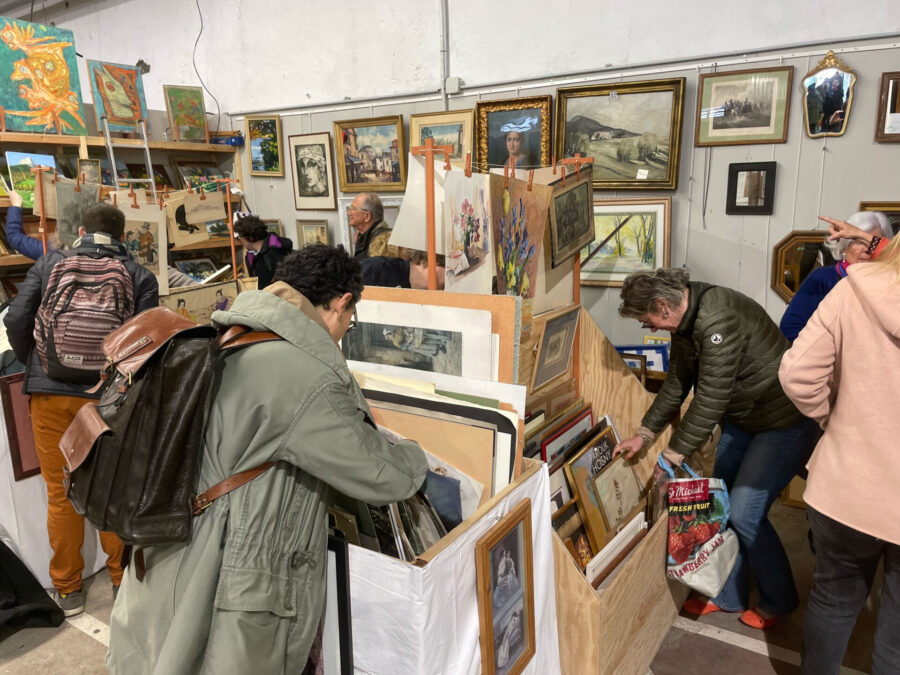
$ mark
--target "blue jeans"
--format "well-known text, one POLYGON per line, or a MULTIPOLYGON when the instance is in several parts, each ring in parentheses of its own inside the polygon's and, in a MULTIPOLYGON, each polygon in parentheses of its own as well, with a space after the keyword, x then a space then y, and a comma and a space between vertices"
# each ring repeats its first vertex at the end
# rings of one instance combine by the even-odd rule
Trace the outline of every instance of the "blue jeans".
POLYGON ((896 675, 900 670, 900 545, 881 540, 849 527, 808 507, 808 516, 816 549, 814 583, 808 602, 803 641, 801 673, 812 675, 836 675, 839 671, 851 633, 873 582, 879 562, 884 560, 884 581, 876 630, 872 669, 873 675, 896 675))
POLYGON ((750 569, 755 573, 759 595, 758 607, 764 611, 779 616, 791 613, 800 604, 788 559, 777 533, 768 518, 768 512, 773 502, 809 459, 818 427, 811 419, 800 424, 786 429, 774 429, 753 434, 744 432, 726 422, 722 422, 722 431, 713 472, 714 477, 723 479, 729 491, 731 503, 730 525, 737 534, 740 546, 736 563, 723 589, 713 602, 725 611, 740 611, 748 606, 750 569))

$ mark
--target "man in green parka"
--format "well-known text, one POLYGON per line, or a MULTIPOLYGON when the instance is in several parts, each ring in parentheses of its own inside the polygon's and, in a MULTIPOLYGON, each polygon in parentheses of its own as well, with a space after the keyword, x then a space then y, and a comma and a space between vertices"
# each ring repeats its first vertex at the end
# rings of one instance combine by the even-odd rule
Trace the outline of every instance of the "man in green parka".
POLYGON ((146 578, 138 582, 133 565, 129 567, 112 613, 108 666, 111 673, 171 675, 209 673, 301 673, 323 612, 325 588, 326 500, 330 486, 349 496, 377 505, 408 498, 422 485, 427 467, 423 450, 411 440, 392 444, 375 428, 367 405, 336 344, 353 325, 354 308, 363 288, 360 266, 341 249, 317 244, 288 255, 279 266, 273 283, 264 290, 241 293, 230 310, 214 312, 211 322, 218 327, 237 325, 276 332, 283 340, 255 344, 227 354, 215 385, 203 447, 198 493, 230 476, 272 460, 277 463, 254 480, 220 498, 195 519, 189 543, 145 548, 146 578))

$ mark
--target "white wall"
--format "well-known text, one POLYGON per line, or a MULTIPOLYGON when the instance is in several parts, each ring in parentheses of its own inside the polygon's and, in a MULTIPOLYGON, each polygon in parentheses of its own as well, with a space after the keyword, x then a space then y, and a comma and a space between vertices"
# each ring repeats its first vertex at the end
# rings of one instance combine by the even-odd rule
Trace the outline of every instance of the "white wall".
MULTIPOLYGON (((567 74, 593 72, 590 81, 609 82, 684 76, 687 80, 679 185, 676 193, 632 191, 597 193, 604 198, 673 195, 671 265, 687 265, 693 277, 737 288, 762 304, 778 320, 786 306, 769 288, 771 247, 792 229, 817 229, 817 213, 845 216, 855 211, 860 200, 900 200, 896 180, 900 144, 877 144, 872 141, 880 73, 900 69, 900 17, 895 0, 868 0, 852 5, 834 0, 766 0, 755 3, 653 0, 623 4, 535 0, 449 0, 449 73, 464 79, 464 92, 449 99, 450 109, 472 108, 477 100, 552 93, 567 74), (698 73, 710 71, 715 61, 719 70, 786 65, 795 67, 788 139, 786 144, 693 148, 698 73), (847 131, 843 138, 808 139, 803 132, 798 81, 830 47, 846 50, 839 55, 859 74, 847 131), (728 163, 777 160, 776 205, 773 216, 725 216, 724 207, 728 163)), ((197 51, 197 67, 225 113, 282 110, 283 135, 332 130, 333 120, 399 114, 441 110, 440 3, 436 0, 396 0, 379 4, 350 0, 337 2, 200 0, 205 26, 197 51)), ((144 82, 149 108, 163 109, 162 84, 199 84, 190 61, 200 24, 195 3, 188 0, 70 0, 68 10, 61 5, 46 12, 60 26, 74 30, 77 50, 87 57, 132 64, 140 57, 153 65, 144 82)), ((296 219, 327 218, 338 242, 339 213, 294 211, 288 168, 286 179, 250 179, 244 187, 252 207, 264 217, 280 218, 291 236, 296 219)), ((641 341, 638 323, 617 318, 618 289, 583 288, 582 301, 615 343, 641 341)), ((243 128, 242 116, 221 116, 221 127, 243 128)), ((91 99, 85 76, 81 73, 86 102, 91 99)))

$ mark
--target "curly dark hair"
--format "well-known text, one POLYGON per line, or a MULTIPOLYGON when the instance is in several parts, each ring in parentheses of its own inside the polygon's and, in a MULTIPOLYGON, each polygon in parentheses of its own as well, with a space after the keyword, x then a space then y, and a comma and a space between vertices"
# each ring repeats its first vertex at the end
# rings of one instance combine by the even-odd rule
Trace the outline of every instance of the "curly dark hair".
POLYGON ((284 257, 278 265, 272 282, 283 281, 301 293, 315 306, 326 307, 331 300, 348 292, 352 295, 354 304, 359 301, 364 286, 361 267, 340 245, 334 247, 322 244, 315 244, 303 248, 284 257))
POLYGON ((109 235, 114 239, 118 240, 122 238, 125 228, 125 217, 123 212, 114 205, 106 203, 99 203, 89 207, 84 211, 81 224, 87 233, 101 232, 109 235))
POLYGON ((237 235, 252 242, 260 241, 266 238, 269 233, 267 226, 260 218, 254 215, 251 215, 238 219, 234 226, 234 230, 237 235))

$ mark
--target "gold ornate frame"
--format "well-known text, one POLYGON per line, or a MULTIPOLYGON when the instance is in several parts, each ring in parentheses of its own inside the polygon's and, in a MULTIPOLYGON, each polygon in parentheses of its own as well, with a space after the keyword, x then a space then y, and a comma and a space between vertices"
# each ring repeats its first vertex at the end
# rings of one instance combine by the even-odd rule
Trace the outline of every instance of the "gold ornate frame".
POLYGON ((800 80, 801 95, 801 105, 804 115, 804 131, 809 138, 819 138, 827 136, 840 136, 844 134, 848 124, 853 98, 853 91, 856 80, 855 71, 836 56, 833 51, 829 50, 825 57, 800 80), (807 80, 821 72, 829 69, 834 69, 851 78, 848 90, 843 124, 838 132, 825 132, 811 133, 809 123, 809 113, 807 99, 807 80))
MULTIPOLYGON (((785 275, 787 271, 786 258, 787 254, 792 248, 809 243, 823 243, 826 239, 828 230, 798 230, 789 233, 773 247, 773 257, 771 287, 786 303, 790 302, 796 291, 792 291, 785 282, 785 275)), ((798 288, 802 282, 797 273, 796 287, 798 288)))
POLYGON ((472 109, 456 110, 444 112, 410 114, 409 134, 411 147, 419 144, 420 131, 422 127, 450 124, 462 124, 463 130, 461 143, 462 149, 460 157, 451 156, 450 163, 459 168, 464 168, 466 160, 466 154, 473 151, 474 121, 474 113, 472 109))
POLYGON ((476 165, 480 170, 488 171, 488 163, 489 140, 488 131, 488 117, 491 113, 516 110, 541 109, 539 154, 539 162, 541 166, 547 166, 551 164, 551 134, 552 96, 548 95, 530 97, 477 102, 475 109, 476 131, 476 165))
POLYGON ((335 153, 337 161, 340 190, 344 192, 404 192, 406 188, 407 173, 406 164, 406 150, 403 119, 402 115, 338 121, 333 122, 335 138, 335 153), (347 172, 346 160, 343 148, 343 139, 345 130, 366 127, 394 125, 397 131, 399 169, 400 173, 400 182, 375 181, 369 182, 350 181, 347 172))

